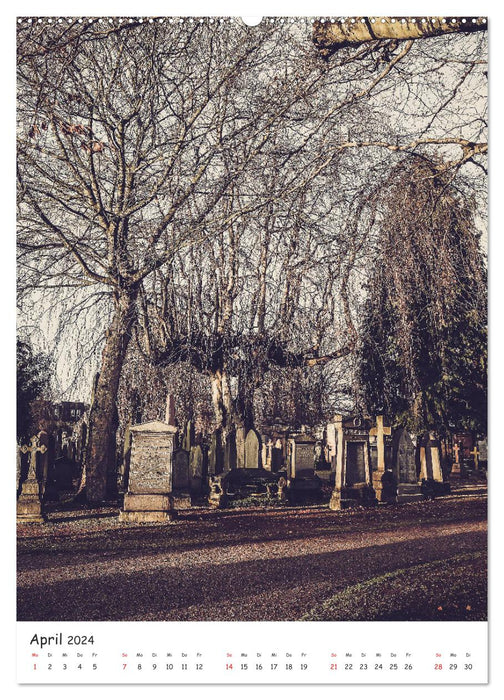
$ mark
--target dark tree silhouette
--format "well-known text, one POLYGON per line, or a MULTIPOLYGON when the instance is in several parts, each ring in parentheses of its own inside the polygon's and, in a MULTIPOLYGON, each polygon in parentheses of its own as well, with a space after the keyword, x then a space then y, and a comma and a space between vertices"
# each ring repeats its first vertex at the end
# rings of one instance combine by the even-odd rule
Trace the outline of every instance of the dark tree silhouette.
POLYGON ((474 219, 474 205, 438 165, 418 160, 396 168, 383 194, 384 204, 383 218, 380 228, 378 260, 369 282, 369 295, 364 309, 362 338, 360 349, 360 372, 364 402, 372 413, 384 412, 417 431, 446 429, 450 427, 473 429, 482 432, 486 431, 487 369, 487 321, 486 268, 474 219))

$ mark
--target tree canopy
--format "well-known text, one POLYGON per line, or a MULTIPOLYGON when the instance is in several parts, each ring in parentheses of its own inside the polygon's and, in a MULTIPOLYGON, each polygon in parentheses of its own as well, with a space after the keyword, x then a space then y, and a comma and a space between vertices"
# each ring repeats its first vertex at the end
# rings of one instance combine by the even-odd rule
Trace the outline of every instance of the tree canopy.
POLYGON ((370 411, 385 412, 392 418, 416 431, 470 429, 486 433, 487 371, 487 295, 485 262, 475 221, 475 205, 437 165, 421 160, 397 167, 384 191, 384 211, 380 229, 378 260, 368 283, 369 294, 365 305, 360 353, 360 369, 363 394, 370 411))

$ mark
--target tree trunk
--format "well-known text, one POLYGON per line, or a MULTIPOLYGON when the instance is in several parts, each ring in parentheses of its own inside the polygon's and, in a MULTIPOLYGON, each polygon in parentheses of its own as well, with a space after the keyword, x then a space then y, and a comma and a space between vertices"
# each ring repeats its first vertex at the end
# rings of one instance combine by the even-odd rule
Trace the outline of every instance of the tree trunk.
POLYGON ((487 30, 486 19, 482 18, 463 18, 438 17, 424 18, 402 18, 392 22, 390 17, 376 18, 363 18, 357 17, 354 22, 336 22, 318 21, 314 23, 313 32, 313 40, 322 55, 329 56, 341 49, 350 46, 357 46, 363 43, 378 40, 406 40, 438 36, 453 33, 466 33, 487 30))
POLYGON ((102 362, 99 376, 95 389, 94 400, 90 410, 89 423, 89 439, 85 465, 86 500, 90 503, 102 502, 107 496, 107 473, 115 468, 116 454, 116 433, 118 425, 118 419, 116 403, 122 367, 131 335, 131 331, 135 318, 135 308, 136 292, 118 295, 115 300, 116 306, 112 322, 106 334, 106 341, 102 356, 102 362))
POLYGON ((227 374, 225 370, 217 370, 211 374, 211 383, 212 401, 217 429, 221 428, 225 431, 226 429, 230 428, 235 419, 232 400, 227 374))

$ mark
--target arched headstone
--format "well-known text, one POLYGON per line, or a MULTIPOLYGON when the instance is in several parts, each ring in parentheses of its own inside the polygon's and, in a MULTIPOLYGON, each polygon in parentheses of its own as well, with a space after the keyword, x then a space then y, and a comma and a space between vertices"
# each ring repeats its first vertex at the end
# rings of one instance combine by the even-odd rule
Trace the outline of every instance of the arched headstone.
POLYGON ((398 483, 411 484, 417 483, 417 478, 415 458, 415 447, 407 430, 401 428, 394 432, 393 441, 393 470, 398 483))
POLYGON ((255 431, 252 428, 247 434, 245 441, 245 469, 256 469, 260 467, 260 442, 259 437, 255 431))
POLYGON ((186 450, 178 449, 173 453, 173 490, 187 490, 190 484, 189 463, 189 454, 186 450))

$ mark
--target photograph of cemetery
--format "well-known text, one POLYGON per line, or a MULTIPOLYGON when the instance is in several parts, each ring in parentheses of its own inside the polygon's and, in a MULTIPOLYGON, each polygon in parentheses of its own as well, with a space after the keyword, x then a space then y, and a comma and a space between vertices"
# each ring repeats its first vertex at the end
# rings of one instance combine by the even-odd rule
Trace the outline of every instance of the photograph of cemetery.
POLYGON ((17 445, 16 449, 18 620, 487 620, 487 24, 484 18, 265 18, 255 27, 237 18, 22 18, 17 21, 17 445))

